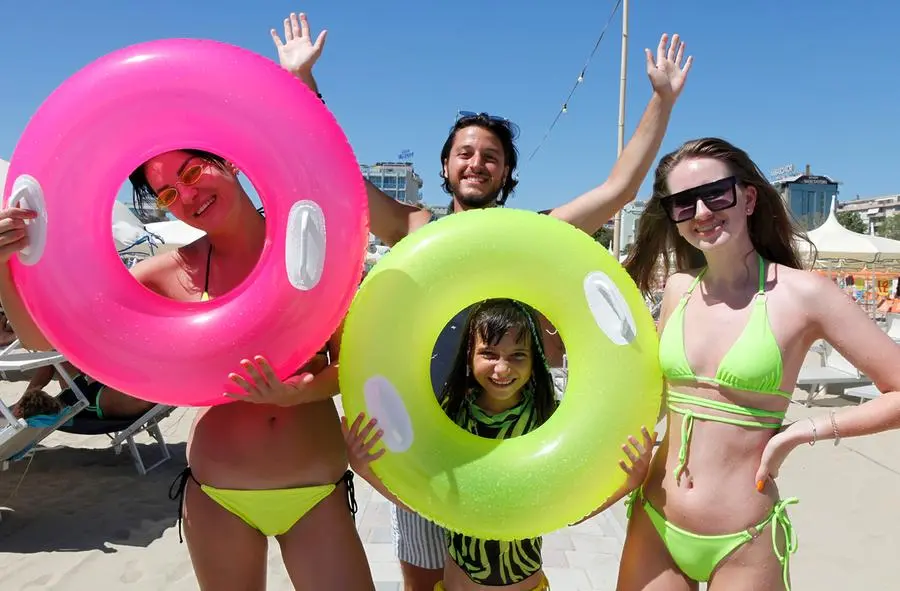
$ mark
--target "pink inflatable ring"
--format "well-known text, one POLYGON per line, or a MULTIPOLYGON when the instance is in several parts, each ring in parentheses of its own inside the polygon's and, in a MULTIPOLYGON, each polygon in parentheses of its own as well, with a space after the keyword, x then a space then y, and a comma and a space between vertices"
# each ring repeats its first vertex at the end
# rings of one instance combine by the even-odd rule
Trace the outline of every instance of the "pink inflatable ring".
POLYGON ((294 372, 322 346, 339 325, 359 282, 368 230, 366 194, 357 161, 337 122, 312 92, 270 60, 243 49, 207 40, 164 40, 135 45, 107 55, 74 74, 49 96, 30 121, 13 153, 4 191, 4 205, 35 209, 39 216, 28 224, 29 247, 10 260, 12 276, 30 314, 52 344, 81 370, 107 385, 149 401, 185 406, 207 406, 227 403, 228 373, 240 370, 239 360, 263 354, 282 378, 294 372), (149 158, 164 152, 188 147, 213 152, 236 164, 257 189, 266 211, 266 242, 256 267, 236 289, 209 302, 183 303, 157 295, 135 281, 118 257, 111 236, 111 210, 119 188, 130 173, 149 158))

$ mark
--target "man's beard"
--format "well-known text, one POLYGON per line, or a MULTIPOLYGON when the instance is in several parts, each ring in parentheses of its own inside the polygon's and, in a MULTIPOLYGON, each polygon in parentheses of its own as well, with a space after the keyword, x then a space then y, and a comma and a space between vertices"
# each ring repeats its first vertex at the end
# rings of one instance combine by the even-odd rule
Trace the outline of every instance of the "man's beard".
POLYGON ((494 206, 500 197, 501 189, 481 195, 461 195, 458 189, 458 185, 451 185, 452 197, 461 205, 469 209, 479 209, 494 206))

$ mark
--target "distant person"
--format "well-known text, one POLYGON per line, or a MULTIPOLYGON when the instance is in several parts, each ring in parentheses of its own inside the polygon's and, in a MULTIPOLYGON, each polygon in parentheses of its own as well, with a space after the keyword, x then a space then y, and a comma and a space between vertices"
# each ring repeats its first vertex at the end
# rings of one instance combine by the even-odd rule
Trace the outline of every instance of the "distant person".
POLYGON ((36 416, 47 415, 58 415, 64 408, 62 402, 55 397, 41 390, 31 390, 25 392, 19 401, 9 407, 14 417, 21 419, 28 419, 36 416))
MULTIPOLYGON (((107 386, 82 373, 70 363, 66 363, 65 367, 73 377, 73 380, 89 403, 88 407, 81 411, 80 416, 89 416, 101 419, 112 419, 131 418, 140 416, 154 407, 154 403, 131 396, 125 393, 107 386)), ((78 401, 76 394, 66 382, 57 373, 52 366, 37 368, 26 389, 26 394, 30 391, 41 391, 56 377, 62 389, 58 399, 70 407, 78 401)))

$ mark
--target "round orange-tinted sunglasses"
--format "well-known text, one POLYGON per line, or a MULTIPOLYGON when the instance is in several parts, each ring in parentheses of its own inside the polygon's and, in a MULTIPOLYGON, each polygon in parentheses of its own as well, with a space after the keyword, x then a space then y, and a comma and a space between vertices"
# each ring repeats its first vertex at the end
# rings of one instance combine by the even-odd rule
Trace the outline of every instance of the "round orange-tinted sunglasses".
POLYGON ((179 184, 187 186, 194 185, 199 181, 203 174, 208 162, 204 162, 198 164, 192 165, 183 170, 176 183, 176 187, 170 187, 165 189, 157 194, 157 206, 161 209, 167 208, 172 205, 179 196, 179 192, 177 188, 179 184))

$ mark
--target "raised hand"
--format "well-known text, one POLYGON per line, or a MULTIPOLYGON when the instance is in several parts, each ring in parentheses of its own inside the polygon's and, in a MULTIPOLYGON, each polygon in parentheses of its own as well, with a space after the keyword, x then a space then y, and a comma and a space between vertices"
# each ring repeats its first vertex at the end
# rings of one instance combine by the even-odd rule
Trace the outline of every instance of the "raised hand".
POLYGON ((278 53, 280 66, 300 77, 307 76, 311 73, 313 66, 321 54, 325 44, 327 31, 323 30, 312 43, 309 25, 305 13, 291 13, 289 17, 284 19, 284 42, 273 27, 270 32, 278 53))
POLYGON ((673 35, 671 45, 668 45, 668 34, 663 34, 660 39, 655 60, 650 50, 645 48, 647 63, 647 72, 654 90, 663 99, 674 101, 678 97, 682 90, 693 61, 693 57, 689 56, 683 65, 685 43, 681 41, 678 34, 673 35))

